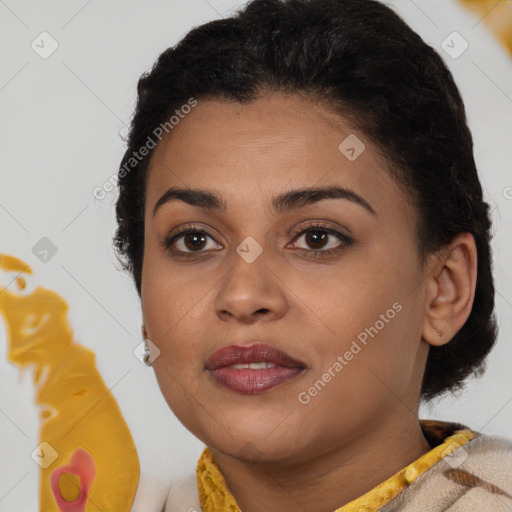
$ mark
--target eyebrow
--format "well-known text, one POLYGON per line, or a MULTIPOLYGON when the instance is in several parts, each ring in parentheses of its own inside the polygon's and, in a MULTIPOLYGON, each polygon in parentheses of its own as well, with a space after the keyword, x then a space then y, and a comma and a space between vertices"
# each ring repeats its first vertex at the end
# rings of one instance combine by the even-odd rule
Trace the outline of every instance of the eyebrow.
MULTIPOLYGON (((272 210, 277 214, 282 214, 291 210, 312 204, 325 199, 343 199, 348 200, 363 207, 374 215, 378 215, 367 201, 359 195, 348 189, 336 186, 329 186, 327 187, 298 189, 285 192, 272 198, 271 203, 272 210)), ((153 217, 161 206, 174 200, 180 200, 192 206, 195 206, 203 209, 221 213, 227 211, 227 206, 221 195, 211 191, 199 189, 184 189, 171 187, 159 198, 154 207, 153 212, 153 217)))

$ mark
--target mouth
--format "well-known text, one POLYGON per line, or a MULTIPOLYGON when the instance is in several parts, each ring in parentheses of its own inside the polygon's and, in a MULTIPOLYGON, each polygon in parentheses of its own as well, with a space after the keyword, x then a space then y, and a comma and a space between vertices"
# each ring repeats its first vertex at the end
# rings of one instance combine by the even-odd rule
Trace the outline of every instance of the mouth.
POLYGON ((223 387, 242 394, 257 394, 296 378, 306 369, 306 365, 272 346, 262 343, 255 343, 248 346, 232 345, 224 347, 214 352, 206 362, 205 368, 215 381, 223 387))

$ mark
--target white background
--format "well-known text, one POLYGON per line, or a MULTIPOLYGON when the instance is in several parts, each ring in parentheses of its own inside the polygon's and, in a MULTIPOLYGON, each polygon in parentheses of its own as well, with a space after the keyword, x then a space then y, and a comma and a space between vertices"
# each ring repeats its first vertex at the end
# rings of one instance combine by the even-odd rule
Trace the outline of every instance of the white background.
MULTIPOLYGON (((69 318, 78 342, 95 351, 97 366, 119 404, 135 439, 143 472, 169 479, 192 472, 203 447, 175 418, 164 402, 151 369, 145 368, 131 353, 140 340, 140 303, 130 278, 119 270, 110 242, 115 229, 113 192, 101 201, 93 199, 92 191, 115 174, 125 148, 122 138, 133 112, 137 80, 163 50, 177 42, 191 27, 225 15, 243 3, 235 0, 101 1, 97 0, 37 1, 0 0, 0 177, 0 252, 20 257, 32 266, 38 283, 61 294, 70 306, 69 318), (48 59, 42 59, 30 46, 43 30, 49 32, 60 46, 48 59), (35 243, 46 235, 59 249, 51 260, 43 264, 31 252, 35 243)), ((491 204, 495 233, 493 241, 497 312, 500 330, 499 341, 489 360, 486 376, 470 382, 463 394, 423 408, 420 416, 463 422, 475 430, 512 437, 512 268, 510 262, 512 239, 512 172, 512 61, 481 21, 452 0, 395 0, 396 9, 427 42, 440 51, 452 71, 463 96, 475 142, 475 154, 487 201, 491 204), (439 46, 452 31, 458 31, 470 46, 458 59, 451 59, 439 46)), ((37 411, 33 405, 32 379, 7 362, 5 332, 0 322, 0 511, 38 510, 38 468, 29 455, 38 443, 37 411)))

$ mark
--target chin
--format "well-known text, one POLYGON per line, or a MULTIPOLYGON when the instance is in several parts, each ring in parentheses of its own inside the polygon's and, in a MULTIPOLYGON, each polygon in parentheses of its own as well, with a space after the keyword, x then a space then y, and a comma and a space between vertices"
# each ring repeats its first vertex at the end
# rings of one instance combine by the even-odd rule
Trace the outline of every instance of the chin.
POLYGON ((205 428, 204 432, 193 432, 199 439, 209 447, 232 457, 249 462, 274 462, 290 460, 298 455, 300 448, 297 444, 297 434, 289 435, 296 430, 288 427, 284 432, 277 429, 273 432, 268 427, 268 423, 262 422, 257 425, 244 423, 234 426, 228 430, 213 427, 211 421, 205 428), (282 434, 288 433, 287 438, 282 434))
POLYGON ((240 438, 234 441, 232 437, 230 442, 211 443, 207 445, 212 449, 215 449, 237 459, 250 463, 274 463, 279 462, 284 463, 288 461, 292 463, 292 459, 298 456, 297 447, 282 440, 277 440, 273 442, 263 439, 240 438))

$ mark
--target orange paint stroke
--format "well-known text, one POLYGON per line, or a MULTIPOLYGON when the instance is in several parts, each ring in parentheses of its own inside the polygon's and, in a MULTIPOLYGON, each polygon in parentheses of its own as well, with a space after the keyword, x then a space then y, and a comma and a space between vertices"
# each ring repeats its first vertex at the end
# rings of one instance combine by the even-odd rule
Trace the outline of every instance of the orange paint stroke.
POLYGON ((508 0, 502 0, 498 2, 497 0, 459 0, 460 3, 476 14, 491 31, 506 49, 511 56, 512 54, 512 1, 508 0))

